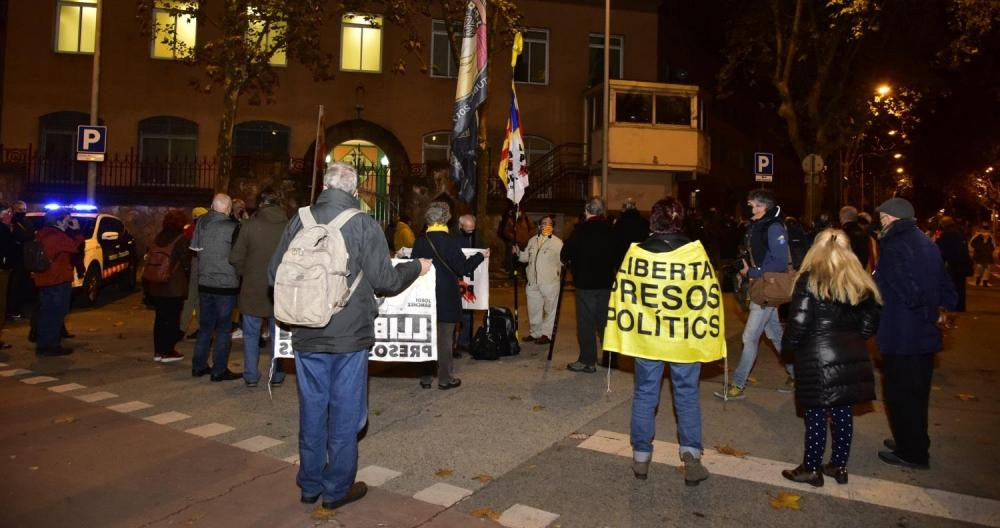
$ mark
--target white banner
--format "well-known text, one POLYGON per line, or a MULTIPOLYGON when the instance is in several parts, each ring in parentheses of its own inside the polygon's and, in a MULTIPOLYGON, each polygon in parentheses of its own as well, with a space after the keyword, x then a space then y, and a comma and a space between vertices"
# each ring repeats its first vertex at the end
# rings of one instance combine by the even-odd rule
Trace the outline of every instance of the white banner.
MULTIPOLYGON (((487 310, 489 306, 489 257, 487 256, 481 264, 470 274, 465 275, 463 278, 466 284, 461 290, 462 300, 462 307, 466 310, 487 310)), ((486 251, 481 249, 471 249, 463 248, 462 250, 466 257, 486 251)))
MULTIPOLYGON (((406 289, 396 296, 377 299, 379 304, 379 313, 374 322, 375 342, 369 353, 369 360, 377 361, 410 362, 436 361, 437 357, 437 345, 435 281, 435 275, 433 265, 429 272, 419 278, 406 289)), ((278 358, 292 358, 292 332, 279 326, 274 341, 274 356, 278 358)), ((393 265, 410 261, 403 259, 393 259, 393 265)))

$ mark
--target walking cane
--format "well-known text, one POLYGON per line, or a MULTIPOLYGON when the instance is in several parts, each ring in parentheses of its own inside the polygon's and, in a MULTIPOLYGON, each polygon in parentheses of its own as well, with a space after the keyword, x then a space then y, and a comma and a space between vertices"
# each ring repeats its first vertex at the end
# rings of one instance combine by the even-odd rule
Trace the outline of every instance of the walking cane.
POLYGON ((552 361, 554 346, 557 334, 561 304, 563 294, 566 271, 565 265, 563 266, 560 275, 560 286, 558 295, 554 322, 553 324, 552 337, 550 341, 549 346, 547 361, 552 361))

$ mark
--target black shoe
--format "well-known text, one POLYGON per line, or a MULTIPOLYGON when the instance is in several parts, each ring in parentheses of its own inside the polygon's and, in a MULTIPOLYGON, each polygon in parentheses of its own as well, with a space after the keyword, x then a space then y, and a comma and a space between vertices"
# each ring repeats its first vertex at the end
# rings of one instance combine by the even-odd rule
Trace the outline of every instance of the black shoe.
POLYGON ((920 469, 925 470, 929 469, 929 463, 916 463, 908 461, 900 457, 893 451, 878 451, 878 458, 887 464, 914 469, 920 469))
POLYGON ((231 371, 227 369, 222 374, 218 375, 211 375, 210 379, 213 382, 229 381, 232 380, 242 379, 242 373, 236 373, 231 371))
POLYGON ((896 451, 896 443, 894 439, 892 438, 888 438, 883 441, 883 445, 888 449, 892 451, 896 451))
POLYGON ((0 349, 8 349, 12 348, 13 345, 4 342, 0 342, 0 349))
POLYGON ((452 378, 448 383, 444 384, 439 384, 438 387, 441 390, 449 390, 461 386, 461 380, 458 378, 452 378))
POLYGON ((28 338, 29 342, 33 343, 37 342, 37 337, 36 333, 34 329, 33 329, 29 331, 28 338))
POLYGON ((782 470, 782 476, 791 481, 810 484, 811 486, 818 487, 822 487, 824 483, 823 473, 818 470, 808 470, 802 465, 799 466, 791 470, 782 470))
MULTIPOLYGON (((258 386, 258 382, 251 382, 247 381, 249 382, 245 382, 246 387, 250 388, 254 388, 258 386)), ((213 381, 217 381, 215 380, 213 379, 213 381)))
POLYGON ((848 484, 848 473, 845 466, 835 466, 831 464, 823 465, 822 471, 824 475, 834 478, 838 484, 848 484))
POLYGON ((211 368, 209 367, 205 367, 201 369, 192 369, 192 377, 201 377, 203 376, 211 373, 211 368))
POLYGON ((269 382, 272 387, 277 387, 282 385, 284 381, 284 378, 283 378, 279 380, 272 380, 269 382))
POLYGON ((42 357, 49 357, 64 356, 72 354, 73 350, 68 348, 60 347, 55 347, 53 348, 39 349, 36 351, 36 355, 42 357))
POLYGON ((328 502, 323 500, 322 507, 326 509, 336 509, 352 502, 354 502, 364 497, 367 492, 367 485, 363 482, 357 482, 353 483, 344 497, 338 500, 328 502))
POLYGON ((191 340, 197 339, 198 332, 197 330, 191 333, 186 336, 186 339, 191 340))
POLYGON ((64 327, 61 330, 61 337, 67 339, 72 339, 76 337, 76 335, 71 333, 64 327))
POLYGON ((421 388, 424 389, 430 389, 432 388, 432 384, 431 382, 427 382, 421 381, 420 384, 421 388))
POLYGON ((317 502, 320 497, 320 494, 313 496, 309 496, 304 494, 300 494, 300 502, 307 504, 313 504, 317 502))
POLYGON ((579 362, 575 362, 567 365, 567 369, 574 372, 592 373, 596 373, 596 367, 593 365, 587 365, 583 363, 579 362))

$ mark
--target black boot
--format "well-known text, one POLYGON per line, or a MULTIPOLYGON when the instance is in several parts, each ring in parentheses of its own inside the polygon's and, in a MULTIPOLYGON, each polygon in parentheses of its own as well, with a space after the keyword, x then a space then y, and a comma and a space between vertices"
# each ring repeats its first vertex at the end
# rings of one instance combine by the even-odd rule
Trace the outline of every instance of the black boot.
POLYGON ((825 464, 822 469, 823 474, 827 476, 835 479, 838 484, 847 484, 848 480, 848 474, 846 466, 835 466, 831 464, 825 464))
POLYGON ((791 470, 782 470, 782 476, 791 481, 803 483, 807 483, 815 487, 822 487, 824 483, 823 473, 818 470, 808 470, 802 465, 801 465, 791 470))

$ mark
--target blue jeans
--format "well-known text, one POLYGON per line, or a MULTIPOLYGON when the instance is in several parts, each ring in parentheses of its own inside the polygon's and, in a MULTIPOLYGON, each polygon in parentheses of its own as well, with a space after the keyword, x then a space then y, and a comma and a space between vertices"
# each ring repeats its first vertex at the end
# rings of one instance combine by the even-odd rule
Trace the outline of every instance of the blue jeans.
MULTIPOLYGON (((667 362, 635 358, 635 388, 632 408, 631 429, 631 441, 634 453, 641 454, 638 459, 647 460, 653 449, 652 441, 655 435, 655 416, 659 401, 664 368, 667 362)), ((702 429, 698 386, 701 363, 669 363, 671 379, 673 383, 673 398, 677 420, 678 437, 680 446, 679 454, 690 453, 696 458, 700 458, 702 453, 702 429)))
POLYGON ((472 337, 473 315, 473 310, 463 310, 462 312, 460 324, 460 329, 458 337, 458 347, 468 349, 471 343, 472 337))
MULTIPOLYGON (((742 388, 746 386, 748 377, 757 357, 759 342, 762 334, 766 334, 771 341, 773 346, 780 356, 783 332, 776 307, 763 307, 751 301, 749 315, 742 335, 743 347, 738 367, 733 375, 732 384, 742 388)), ((784 366, 789 376, 793 376, 793 365, 789 363, 784 366)))
POLYGON ((357 436, 367 422, 368 349, 350 353, 318 353, 296 352, 295 359, 299 398, 300 426, 299 440, 300 466, 297 481, 303 495, 312 496, 322 495, 325 501, 334 501, 345 497, 356 476, 358 459, 358 445, 357 436))
POLYGON ((72 287, 70 282, 63 283, 39 288, 39 301, 38 322, 36 332, 37 336, 37 350, 42 351, 58 348, 60 344, 63 324, 70 307, 72 287))
MULTIPOLYGON (((261 329, 264 319, 268 321, 269 334, 273 342, 274 336, 276 335, 274 318, 264 318, 243 313, 242 322, 244 353, 244 368, 243 377, 246 383, 259 383, 260 374, 258 368, 260 349, 259 343, 261 334, 261 329)), ((285 376, 280 359, 275 364, 274 378, 270 382, 277 383, 283 383, 285 376)))
POLYGON ((193 369, 198 370, 205 368, 207 364, 208 349, 212 341, 213 332, 215 336, 215 341, 212 357, 212 369, 211 374, 217 376, 225 373, 228 368, 228 363, 231 341, 230 333, 232 324, 231 320, 233 311, 237 302, 237 295, 224 295, 201 292, 199 296, 199 305, 198 309, 199 329, 193 357, 193 369))

